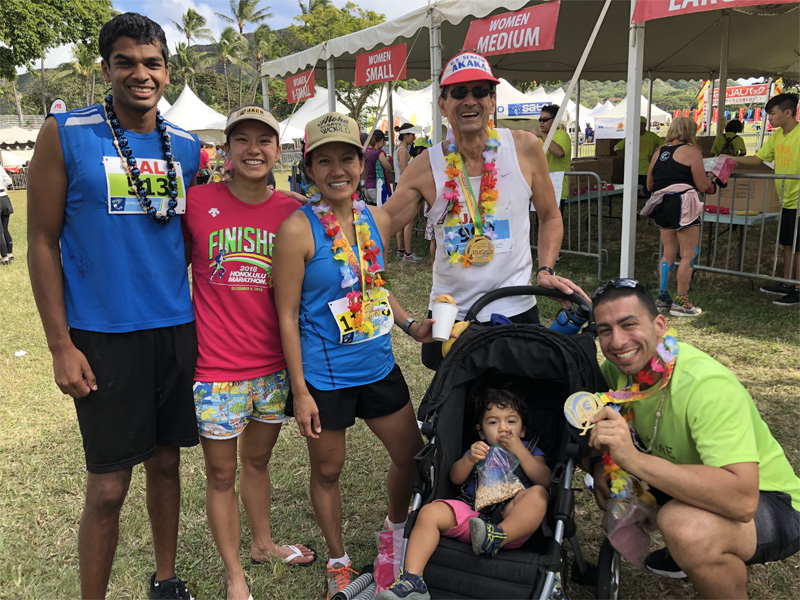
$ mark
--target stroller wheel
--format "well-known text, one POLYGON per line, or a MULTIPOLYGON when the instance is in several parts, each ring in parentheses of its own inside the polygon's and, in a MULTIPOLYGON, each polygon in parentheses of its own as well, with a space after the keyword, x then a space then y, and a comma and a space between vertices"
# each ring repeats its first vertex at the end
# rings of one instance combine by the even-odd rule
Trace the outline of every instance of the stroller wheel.
POLYGON ((607 538, 601 545, 598 557, 597 570, 597 593, 596 595, 599 600, 616 600, 619 598, 620 578, 620 555, 613 547, 607 538))

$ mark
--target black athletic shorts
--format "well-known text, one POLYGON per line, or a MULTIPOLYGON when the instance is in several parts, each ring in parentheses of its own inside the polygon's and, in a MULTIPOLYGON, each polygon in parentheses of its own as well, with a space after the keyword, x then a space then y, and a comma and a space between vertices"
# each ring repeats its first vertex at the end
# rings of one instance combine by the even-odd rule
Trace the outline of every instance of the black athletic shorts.
MULTIPOLYGON (((307 388, 317 404, 322 430, 341 430, 354 425, 356 418, 371 419, 383 417, 394 413, 406 406, 410 400, 409 390, 399 366, 396 364, 386 377, 373 383, 330 390, 319 390, 306 381, 307 388)), ((286 403, 285 414, 293 417, 293 395, 290 390, 286 403)))
POLYGON ((800 230, 797 234, 797 240, 795 240, 795 230, 800 223, 797 216, 797 209, 792 209, 782 208, 781 213, 779 236, 779 244, 783 246, 791 246, 794 240, 794 246, 795 252, 800 251, 800 230))
POLYGON ((87 470, 92 473, 105 473, 126 469, 152 458, 157 446, 189 447, 199 443, 192 388, 197 351, 196 325, 192 322, 182 325, 124 333, 104 333, 70 329, 70 335, 75 346, 84 353, 97 380, 98 390, 84 398, 74 399, 85 452, 87 470))
MULTIPOLYGON (((790 496, 784 492, 772 491, 760 491, 758 507, 754 518, 757 537, 757 547, 755 553, 749 560, 745 561, 746 565, 761 564, 785 559, 800 551, 800 513, 793 508, 790 496)), ((672 497, 651 486, 650 490, 654 495, 659 506, 666 504, 672 497)))
MULTIPOLYGON (((442 342, 434 341, 434 342, 421 344, 421 360, 424 366, 433 370, 437 370, 443 359, 442 352, 442 342)), ((520 324, 540 324, 538 310, 538 306, 534 305, 531 309, 509 318, 513 323, 520 324)), ((432 318, 432 313, 429 309, 427 318, 432 318)))
POLYGON ((686 228, 700 225, 701 221, 699 217, 691 223, 685 226, 680 225, 683 198, 681 194, 666 194, 661 203, 654 208, 650 216, 654 219, 656 225, 661 229, 666 229, 678 231, 686 228))

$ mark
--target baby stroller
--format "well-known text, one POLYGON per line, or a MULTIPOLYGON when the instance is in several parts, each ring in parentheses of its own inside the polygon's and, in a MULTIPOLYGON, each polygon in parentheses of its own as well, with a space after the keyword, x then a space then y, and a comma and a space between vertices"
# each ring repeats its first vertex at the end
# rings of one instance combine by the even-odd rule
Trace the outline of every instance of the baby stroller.
POLYGON ((597 363, 593 331, 566 335, 538 325, 485 326, 476 323, 476 316, 481 308, 499 297, 532 294, 567 299, 591 311, 585 299, 577 295, 568 297, 555 290, 528 286, 495 290, 482 298, 468 311, 466 320, 472 323, 455 343, 441 364, 418 410, 418 418, 423 422, 422 431, 429 441, 417 457, 418 475, 415 482, 412 510, 405 532, 409 537, 420 507, 438 498, 456 498, 458 489, 449 479, 449 468, 477 438, 472 407, 469 399, 479 386, 487 384, 512 385, 528 404, 532 420, 526 437, 538 436, 538 446, 543 450, 552 473, 548 514, 538 532, 519 549, 502 551, 494 557, 476 556, 468 544, 442 537, 423 574, 432 598, 513 598, 517 599, 550 598, 559 572, 565 583, 566 553, 561 544, 564 538, 570 539, 573 556, 573 579, 587 584, 597 581, 599 597, 615 597, 619 573, 619 558, 608 543, 604 543, 599 562, 602 574, 583 559, 575 532, 574 516, 574 494, 571 486, 575 463, 580 455, 579 444, 571 436, 563 409, 565 398, 577 391, 605 391, 607 386, 597 363))

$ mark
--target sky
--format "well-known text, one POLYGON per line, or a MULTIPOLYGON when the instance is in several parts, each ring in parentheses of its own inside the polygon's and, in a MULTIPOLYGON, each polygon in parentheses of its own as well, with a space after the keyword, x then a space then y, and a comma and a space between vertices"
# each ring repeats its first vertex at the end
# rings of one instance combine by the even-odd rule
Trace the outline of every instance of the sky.
MULTIPOLYGON (((114 8, 121 12, 138 12, 154 20, 164 28, 170 49, 174 49, 174 43, 185 40, 169 19, 180 22, 182 16, 190 7, 205 17, 214 35, 218 37, 221 31, 230 24, 217 17, 214 13, 230 14, 230 0, 208 0, 204 1, 184 0, 113 0, 114 8)), ((384 0, 354 0, 363 9, 385 14, 388 21, 394 19, 428 4, 426 0, 405 0, 401 2, 388 2, 384 0)), ((281 29, 294 23, 293 18, 301 12, 297 0, 261 0, 259 8, 269 7, 268 12, 274 13, 274 17, 265 22, 273 29, 281 29)), ((50 52, 44 62, 47 68, 54 68, 62 63, 73 61, 71 46, 61 46, 50 52)), ((339 7, 344 6, 346 0, 334 0, 333 4, 339 7)), ((245 32, 253 31, 256 27, 252 25, 245 28, 245 32)))

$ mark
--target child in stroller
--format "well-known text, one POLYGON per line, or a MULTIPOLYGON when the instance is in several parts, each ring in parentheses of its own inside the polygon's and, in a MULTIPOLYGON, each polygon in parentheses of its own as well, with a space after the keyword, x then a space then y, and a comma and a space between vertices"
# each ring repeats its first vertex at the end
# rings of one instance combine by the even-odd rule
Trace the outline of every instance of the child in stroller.
POLYGON ((471 544, 475 554, 495 555, 502 547, 513 548, 521 546, 540 526, 548 505, 551 472, 545 462, 544 453, 532 443, 524 440, 529 421, 528 411, 525 402, 511 390, 491 387, 479 390, 475 397, 476 429, 480 438, 450 469, 450 479, 456 485, 462 485, 459 499, 443 499, 435 500, 421 509, 416 527, 412 531, 406 554, 404 571, 392 586, 378 595, 376 600, 428 600, 430 596, 422 576, 424 568, 437 546, 441 535, 471 544), (483 508, 480 512, 475 509, 476 465, 487 457, 491 446, 498 446, 514 456, 519 462, 524 488, 502 503, 483 508), (499 510, 501 521, 496 525, 491 522, 491 518, 499 510))

